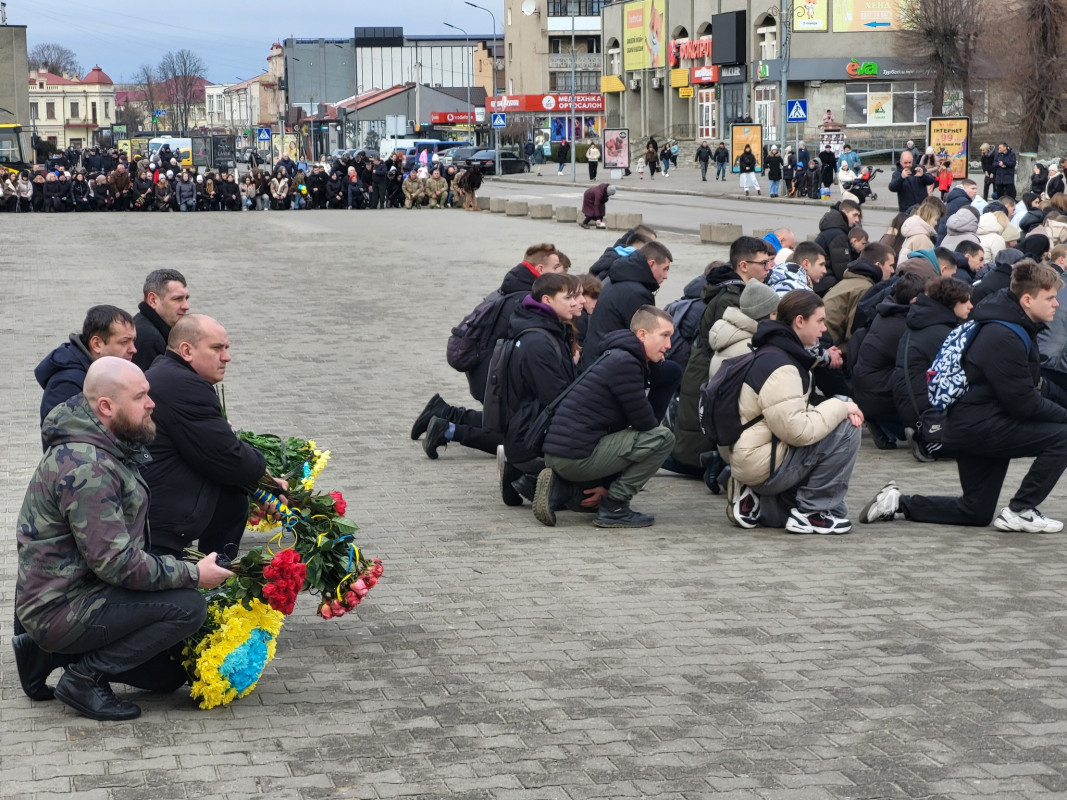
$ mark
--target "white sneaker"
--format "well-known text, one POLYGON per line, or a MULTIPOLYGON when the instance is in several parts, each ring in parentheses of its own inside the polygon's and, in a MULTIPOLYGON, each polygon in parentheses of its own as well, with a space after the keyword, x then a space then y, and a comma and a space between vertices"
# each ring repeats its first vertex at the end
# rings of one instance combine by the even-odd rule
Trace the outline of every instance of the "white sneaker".
POLYGON ((865 524, 880 521, 892 521, 900 515, 900 499, 901 493, 895 484, 891 482, 883 487, 864 508, 860 515, 860 522, 865 524))
POLYGON ((796 534, 807 534, 836 535, 849 533, 852 529, 852 524, 848 519, 836 517, 824 512, 818 512, 811 514, 804 514, 797 509, 793 507, 785 524, 785 528, 788 532, 796 534))
POLYGON ((496 456, 496 460, 498 475, 498 481, 502 480, 507 464, 504 448, 502 444, 497 446, 496 456))
POLYGON ((726 511, 728 519, 737 526, 746 529, 755 528, 759 523, 760 497, 749 487, 732 478, 728 481, 727 492, 727 504, 726 511))
POLYGON ((998 530, 1031 533, 1056 533, 1063 530, 1063 523, 1046 517, 1036 508, 1015 512, 1006 507, 994 521, 994 525, 998 530))

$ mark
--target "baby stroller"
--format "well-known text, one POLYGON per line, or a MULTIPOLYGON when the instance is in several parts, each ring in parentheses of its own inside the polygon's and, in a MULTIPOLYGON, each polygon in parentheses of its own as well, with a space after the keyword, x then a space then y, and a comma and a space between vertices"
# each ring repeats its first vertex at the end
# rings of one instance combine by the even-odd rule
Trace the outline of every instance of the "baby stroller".
POLYGON ((877 195, 871 188, 870 183, 877 174, 884 171, 878 167, 872 171, 869 167, 861 167, 857 177, 843 187, 857 197, 861 204, 867 199, 877 200, 877 195))

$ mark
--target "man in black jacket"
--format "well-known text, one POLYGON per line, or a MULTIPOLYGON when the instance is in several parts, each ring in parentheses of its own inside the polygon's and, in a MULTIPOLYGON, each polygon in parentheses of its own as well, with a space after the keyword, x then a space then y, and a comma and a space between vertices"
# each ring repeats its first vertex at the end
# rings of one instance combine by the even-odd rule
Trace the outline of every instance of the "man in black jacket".
POLYGON ((633 511, 629 503, 655 473, 673 448, 674 435, 660 424, 644 391, 649 364, 663 361, 669 348, 674 326, 668 313, 647 304, 636 311, 629 329, 610 332, 604 339, 605 350, 612 351, 588 370, 559 405, 550 424, 544 444, 546 468, 538 477, 534 500, 534 516, 545 525, 555 525, 555 510, 561 507, 560 496, 573 494, 567 483, 588 482, 615 475, 594 521, 598 527, 617 528, 647 527, 653 524, 654 516, 633 511))
POLYGON ((134 317, 137 348, 133 360, 143 371, 147 371, 157 356, 165 352, 172 326, 189 311, 189 293, 186 280, 180 271, 170 269, 158 269, 147 275, 143 288, 143 301, 138 304, 139 311, 134 317))
POLYGON ((900 212, 906 212, 911 208, 924 200, 928 195, 926 187, 935 184, 935 178, 921 167, 914 164, 913 154, 905 150, 901 155, 898 168, 893 174, 888 185, 889 191, 897 194, 898 208, 900 212))
POLYGON ((966 391, 947 411, 943 435, 944 448, 956 457, 963 497, 904 496, 893 482, 885 486, 865 508, 860 519, 866 523, 900 518, 929 523, 975 526, 993 524, 998 530, 1035 533, 1061 532, 1064 523, 1046 517, 1036 508, 1053 490, 1067 466, 1067 409, 1043 397, 1040 391, 1040 356, 1036 336, 1055 315, 1058 291, 1064 284, 1053 266, 1020 262, 1013 271, 1010 289, 1004 289, 972 310, 971 319, 981 325, 961 360, 968 384, 966 391), (1009 465, 1014 458, 1035 458, 1020 487, 1006 508, 994 519, 998 500, 1009 465))
POLYGON ((706 181, 706 175, 709 163, 712 158, 712 151, 708 145, 707 141, 703 141, 700 146, 696 151, 694 160, 699 162, 702 177, 702 181, 706 181))
POLYGON ((827 268, 823 277, 812 286, 818 295, 823 296, 838 282, 842 279, 849 264, 854 259, 849 241, 849 232, 862 223, 862 208, 851 200, 843 200, 833 206, 824 214, 819 223, 820 232, 814 242, 821 247, 827 258, 827 268))
POLYGON ((983 277, 974 284, 972 299, 972 304, 977 305, 988 297, 994 296, 997 292, 1010 286, 1011 278, 1015 266, 1025 260, 1025 255, 1022 251, 1015 248, 1009 247, 997 253, 993 268, 985 273, 983 277))
MULTIPOLYGON (((213 387, 223 380, 227 363, 231 360, 227 332, 216 320, 203 315, 184 315, 171 330, 167 351, 147 372, 157 432, 149 450, 151 461, 141 469, 153 497, 148 516, 154 553, 180 555, 197 540, 200 551, 236 557, 249 512, 249 495, 267 475, 263 454, 237 438, 225 417, 213 387)), ((279 480, 276 485, 284 490, 288 485, 279 480)))

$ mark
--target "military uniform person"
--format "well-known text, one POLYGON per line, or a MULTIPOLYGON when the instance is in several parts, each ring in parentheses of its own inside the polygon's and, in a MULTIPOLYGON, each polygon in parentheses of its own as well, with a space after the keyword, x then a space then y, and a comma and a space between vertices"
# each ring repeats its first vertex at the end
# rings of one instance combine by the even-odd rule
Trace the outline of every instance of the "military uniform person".
POLYGON ((404 208, 421 207, 426 197, 426 180, 419 178, 415 170, 412 170, 402 184, 402 188, 404 195, 404 208))
POLYGON ((428 199, 428 208, 442 208, 444 207, 448 189, 447 181, 441 176, 439 170, 435 169, 432 175, 425 183, 425 193, 428 199))

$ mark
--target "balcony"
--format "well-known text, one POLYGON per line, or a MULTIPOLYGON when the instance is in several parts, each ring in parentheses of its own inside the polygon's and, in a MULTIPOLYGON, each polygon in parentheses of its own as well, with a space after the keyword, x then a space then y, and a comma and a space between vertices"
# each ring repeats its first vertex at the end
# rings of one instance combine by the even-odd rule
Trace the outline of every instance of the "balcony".
MULTIPOLYGON (((600 71, 602 63, 602 58, 600 54, 592 54, 578 53, 576 59, 576 69, 588 71, 591 70, 600 71)), ((549 54, 548 59, 548 65, 549 69, 570 69, 572 65, 572 55, 569 53, 561 54, 549 54)))

